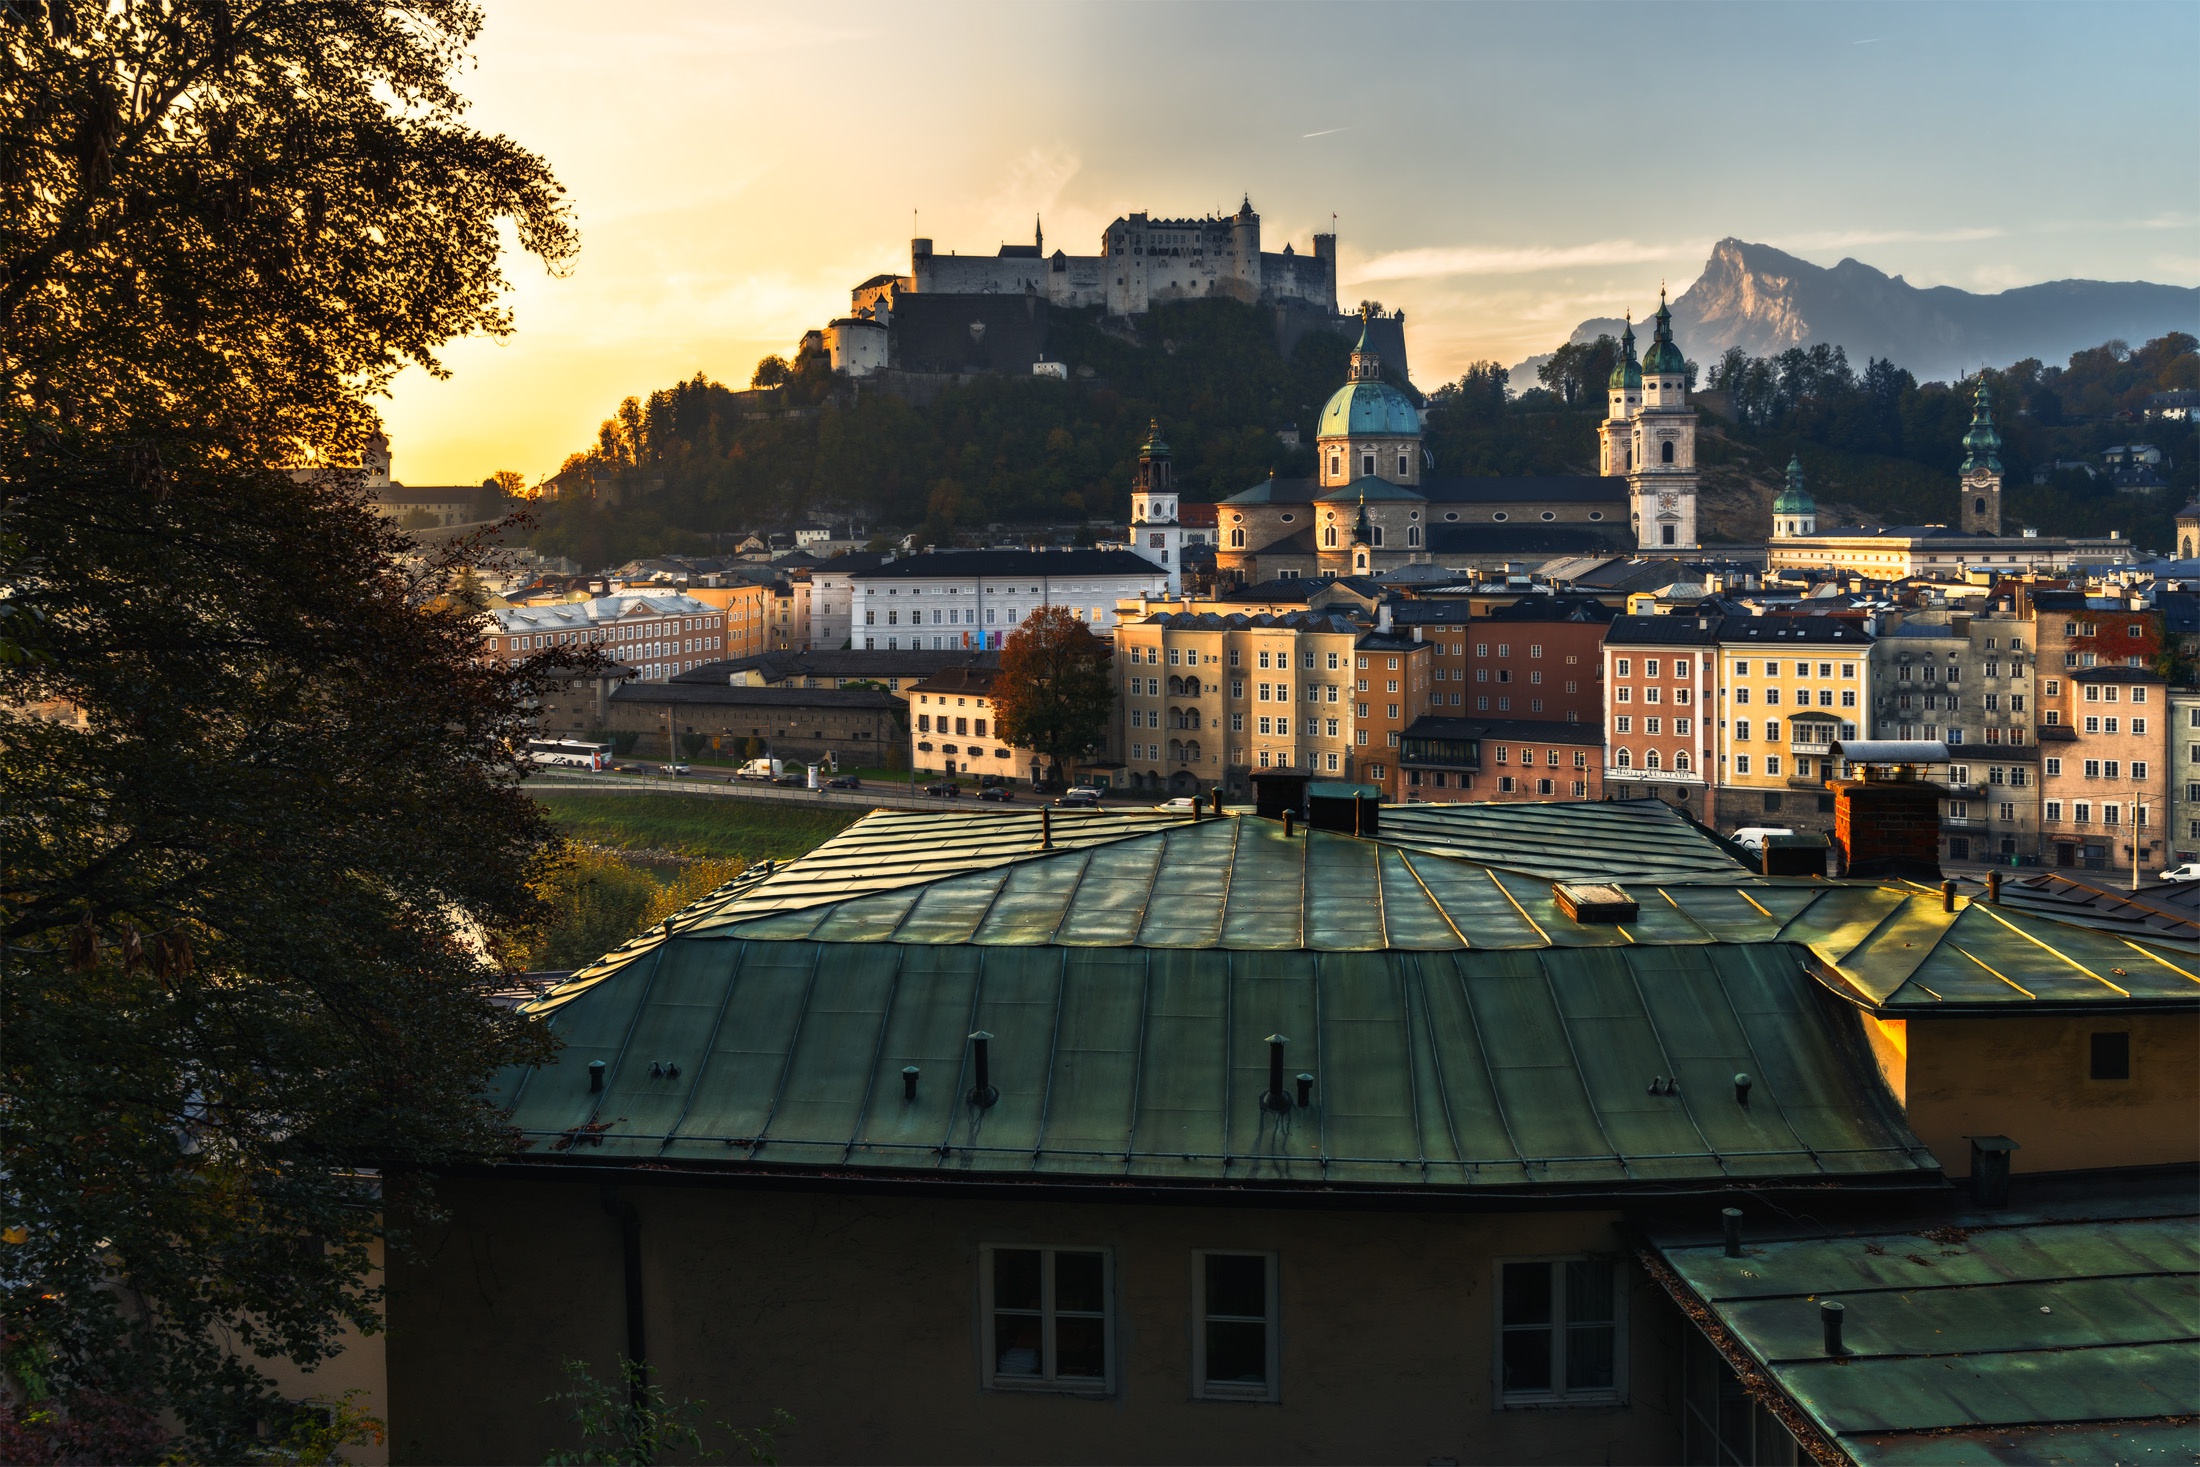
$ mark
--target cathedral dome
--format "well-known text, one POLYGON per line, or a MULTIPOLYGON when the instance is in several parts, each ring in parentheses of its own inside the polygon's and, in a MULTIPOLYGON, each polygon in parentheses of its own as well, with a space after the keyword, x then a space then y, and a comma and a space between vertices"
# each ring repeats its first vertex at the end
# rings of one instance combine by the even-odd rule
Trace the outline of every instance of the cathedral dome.
POLYGON ((1422 432, 1418 414, 1405 395, 1380 377, 1379 359, 1369 340, 1368 329, 1363 319, 1363 333, 1352 355, 1350 380, 1329 398, 1320 417, 1316 438, 1324 439, 1371 435, 1418 435, 1422 432))
POLYGON ((1351 381, 1331 395, 1321 414, 1317 437, 1338 438, 1371 435, 1420 435, 1421 428, 1417 412, 1403 394, 1384 381, 1351 381))

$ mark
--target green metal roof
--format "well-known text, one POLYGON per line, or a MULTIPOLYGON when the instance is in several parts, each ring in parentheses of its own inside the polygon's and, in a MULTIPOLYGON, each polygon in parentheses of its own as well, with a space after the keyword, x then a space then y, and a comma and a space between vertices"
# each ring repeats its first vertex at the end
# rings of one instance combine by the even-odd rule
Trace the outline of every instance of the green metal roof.
POLYGON ((2013 1011, 2029 1006, 2193 1004, 2200 982, 2179 947, 1968 902, 1943 913, 1938 892, 1912 885, 1755 877, 1670 807, 1646 802, 1385 807, 1373 838, 1282 826, 1241 812, 1217 818, 1151 811, 876 812, 796 862, 750 873, 578 973, 533 1004, 566 1046, 555 1064, 502 1078, 516 1124, 541 1158, 876 1169, 957 1177, 1424 1188, 1613 1187, 1841 1177, 1884 1184, 1936 1178, 1936 1163, 1908 1131, 1832 993, 1881 1013, 2013 1011), (1552 881, 1621 881, 1640 909, 1628 923, 1575 923, 1557 909, 1552 881), (1292 1035, 1287 1069, 1316 1075, 1312 1111, 1262 1109, 1267 1035, 1292 1035), (966 1105, 971 1033, 992 1032, 995 1107, 966 1105), (918 1098, 902 1099, 901 1069, 920 1067, 918 1098), (1755 1077, 1751 1104, 1735 1099, 1737 1073, 1755 1077), (601 1094, 586 1084, 591 1059, 607 1065, 601 1094))
POLYGON ((1813 514, 1815 510, 1814 500, 1805 487, 1804 474, 1798 454, 1793 456, 1786 472, 1786 487, 1776 496, 1773 506, 1774 514, 1813 514))
POLYGON ((947 944, 751 941, 700 933, 679 938, 554 1008, 553 1027, 566 1046, 557 1064, 506 1078, 516 1126, 544 1158, 866 1170, 959 1178, 1381 1188, 1608 1188, 1803 1178, 1930 1183, 1939 1172, 1874 1078, 1857 1036, 1777 947, 1558 949, 1540 952, 1260 953, 1105 946, 971 949, 947 944), (1311 1109, 1265 1110, 1267 1036, 1288 1035, 1286 1072, 1315 1075, 1311 1109), (989 1031, 994 1106, 968 1105, 972 1031, 989 1031), (1736 1103, 1735 1073, 1756 1078, 1751 1105, 1736 1103), (902 1069, 920 1067, 917 1098, 903 1099, 902 1069), (589 1061, 607 1064, 604 1092, 588 1089, 589 1061), (1657 1077, 1677 1078, 1677 1093, 1650 1093, 1657 1077))
POLYGON ((1707 1310, 1721 1348, 1741 1350, 1827 1439, 1861 1464, 2192 1461, 2200 1436, 2200 1232, 2189 1169, 2168 1177, 2073 1185, 2060 1197, 2026 1210, 1981 1213, 1956 1207, 1894 1227, 1881 1220, 1852 1233, 1808 1224, 1745 1235, 1743 1257, 1727 1258, 1720 1243, 1672 1240, 1650 1229, 1662 1279, 1692 1315, 1707 1310), (1845 1357, 1825 1355, 1818 1303, 1830 1299, 1843 1304, 1845 1357))
POLYGON ((1320 416, 1316 437, 1320 439, 1367 435, 1419 435, 1422 430, 1417 412, 1407 398, 1397 389, 1379 378, 1349 382, 1337 389, 1327 401, 1320 416))
POLYGON ((1680 374, 1686 371, 1686 358, 1671 337, 1671 314, 1661 290, 1660 308, 1656 314, 1653 342, 1644 354, 1641 370, 1647 374, 1680 374))

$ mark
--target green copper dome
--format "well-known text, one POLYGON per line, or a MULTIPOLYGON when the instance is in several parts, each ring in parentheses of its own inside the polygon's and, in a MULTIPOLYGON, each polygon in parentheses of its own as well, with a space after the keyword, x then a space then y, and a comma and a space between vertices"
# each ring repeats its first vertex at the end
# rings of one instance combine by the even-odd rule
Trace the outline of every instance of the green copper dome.
POLYGON ((1157 417, 1150 420, 1148 438, 1139 450, 1141 458, 1162 459, 1171 457, 1171 451, 1160 430, 1157 417))
POLYGON ((1350 380, 1326 402, 1319 421, 1317 439, 1372 435, 1420 435, 1421 429, 1418 413, 1402 392, 1381 379, 1379 357, 1370 343, 1368 319, 1363 312, 1363 330, 1351 357, 1350 380))
POLYGON ((1960 471, 1965 475, 1982 468, 1997 474, 2003 470, 1998 455, 2001 440, 1994 426, 1990 388, 1982 374, 1976 393, 1974 418, 1963 439, 1966 455, 1960 471))
POLYGON ((1673 341, 1671 333, 1671 314, 1661 290, 1661 303, 1655 319, 1656 323, 1653 343, 1642 360, 1642 371, 1646 374, 1685 374, 1687 365, 1684 355, 1673 341))
POLYGON ((1773 509, 1774 515, 1815 515, 1814 500, 1805 487, 1803 471, 1798 455, 1791 458, 1787 471, 1787 486, 1775 499, 1773 509))
POLYGON ((1630 317, 1621 341, 1621 351, 1609 378, 1608 387, 1613 390, 1639 389, 1642 383, 1642 371, 1636 357, 1635 340, 1630 317))

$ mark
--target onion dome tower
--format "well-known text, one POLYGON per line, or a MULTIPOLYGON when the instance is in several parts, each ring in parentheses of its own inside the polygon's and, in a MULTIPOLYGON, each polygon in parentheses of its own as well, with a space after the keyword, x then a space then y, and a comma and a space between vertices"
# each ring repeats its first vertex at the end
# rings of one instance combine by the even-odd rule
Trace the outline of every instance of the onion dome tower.
POLYGON ((1798 454, 1793 456, 1787 470, 1786 486, 1773 503, 1773 534, 1776 539, 1815 534, 1815 503, 1805 486, 1803 469, 1798 454))
POLYGON ((1999 455, 2001 440, 1994 424, 1990 386, 1982 373, 1977 386, 1973 419, 1963 439, 1965 457, 1960 471, 1961 499, 1960 529, 1967 534, 1997 537, 2001 534, 2001 499, 2003 468, 1999 455))
POLYGON ((1366 315, 1363 311, 1363 330, 1352 353, 1347 382, 1330 397, 1321 412, 1317 433, 1319 484, 1324 489, 1339 487, 1370 476, 1401 485, 1417 485, 1421 476, 1421 427, 1418 412, 1404 394, 1383 379, 1379 357, 1370 340, 1366 315))
POLYGON ((1155 419, 1150 421, 1148 437, 1139 450, 1139 461, 1132 493, 1132 512, 1129 530, 1132 550, 1166 570, 1170 595, 1182 594, 1182 529, 1179 522, 1171 451, 1155 419))
POLYGON ((1620 345, 1620 353, 1608 380, 1609 402, 1607 419, 1599 426, 1600 454, 1600 474, 1609 477, 1624 477, 1630 470, 1631 419, 1641 406, 1643 382, 1642 369, 1636 357, 1636 339, 1632 329, 1630 312, 1620 345))
POLYGON ((1630 414, 1627 475, 1638 548, 1646 553, 1698 549, 1696 525, 1698 475, 1694 455, 1696 413, 1688 401, 1688 363, 1672 336, 1671 315, 1662 288, 1653 339, 1641 362, 1641 405, 1630 414))

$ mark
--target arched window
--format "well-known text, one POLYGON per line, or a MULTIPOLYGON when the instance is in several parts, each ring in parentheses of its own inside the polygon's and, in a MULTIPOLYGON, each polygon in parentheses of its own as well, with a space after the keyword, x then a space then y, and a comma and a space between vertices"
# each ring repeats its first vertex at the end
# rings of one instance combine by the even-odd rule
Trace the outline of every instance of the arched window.
POLYGON ((1644 762, 1644 769, 1655 770, 1661 768, 1661 756, 1659 751, 1654 748, 1646 751, 1644 762))
POLYGON ((1362 476, 1373 476, 1375 473, 1376 455, 1370 452, 1362 455, 1362 476))
POLYGON ((1374 524, 1370 526, 1370 544, 1380 548, 1384 542, 1384 530, 1380 524, 1374 524))
POLYGON ((1666 464, 1672 464, 1675 460, 1674 444, 1670 441, 1666 441, 1661 446, 1661 461, 1666 464))
POLYGON ((1233 528, 1230 532, 1230 545, 1234 548, 1243 548, 1246 544, 1246 534, 1242 528, 1233 528))
POLYGON ((1973 507, 1975 513, 1982 514, 1986 512, 1987 500, 1982 496, 1975 498, 1973 507))
POLYGON ((1181 741, 1171 740, 1169 746, 1169 759, 1181 762, 1183 757, 1184 747, 1181 741))
POLYGON ((1616 751, 1616 766, 1623 769, 1632 767, 1631 752, 1623 747, 1616 751))
POLYGON ((1409 548, 1418 547, 1421 543, 1421 530, 1418 525, 1408 526, 1407 541, 1409 548))
POLYGON ((1690 757, 1686 750, 1676 752, 1672 767, 1677 771, 1686 772, 1691 768, 1690 757))
POLYGON ((1201 684, 1199 678, 1189 676, 1184 679, 1183 690, 1183 695, 1189 697, 1198 697, 1201 693, 1201 684))
POLYGON ((1366 552, 1362 551, 1355 555, 1355 570, 1364 571, 1368 568, 1368 560, 1366 552))
POLYGON ((1195 740, 1186 742, 1183 747, 1182 756, 1185 762, 1191 764, 1198 764, 1201 759, 1201 745, 1195 740))
POLYGON ((1332 524, 1324 528, 1323 537, 1323 543, 1325 547, 1334 548, 1338 545, 1338 536, 1336 527, 1332 524))
POLYGON ((1180 677, 1172 675, 1168 680, 1168 692, 1170 696, 1181 696, 1183 691, 1183 684, 1180 677))
POLYGON ((1329 460, 1329 474, 1331 479, 1335 480, 1341 478, 1341 460, 1339 456, 1332 454, 1329 460))

